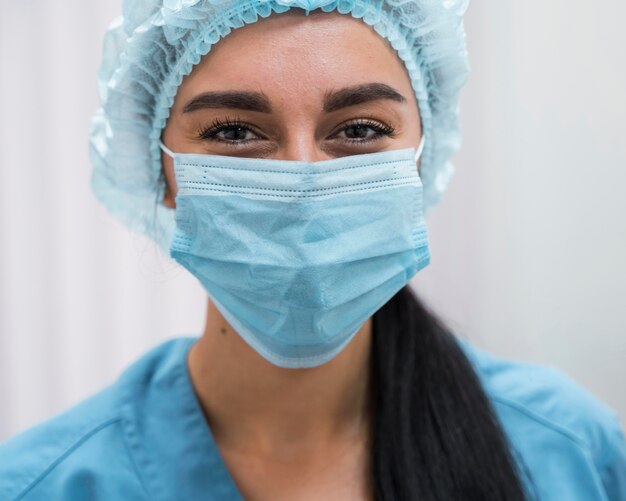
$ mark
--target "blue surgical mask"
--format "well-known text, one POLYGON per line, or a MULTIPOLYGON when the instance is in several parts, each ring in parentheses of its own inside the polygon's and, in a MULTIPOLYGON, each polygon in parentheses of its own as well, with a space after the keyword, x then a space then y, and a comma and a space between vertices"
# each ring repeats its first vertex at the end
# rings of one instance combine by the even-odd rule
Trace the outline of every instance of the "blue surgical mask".
POLYGON ((316 162, 310 162, 174 153, 161 144, 162 149, 173 158, 178 191, 176 198, 176 226, 169 255, 199 279, 212 301, 227 321, 252 348, 273 364, 289 368, 312 367, 328 362, 347 345, 363 324, 420 270, 429 263, 430 257, 427 232, 422 209, 422 185, 416 164, 423 147, 423 141, 417 151, 412 148, 349 156, 316 162))

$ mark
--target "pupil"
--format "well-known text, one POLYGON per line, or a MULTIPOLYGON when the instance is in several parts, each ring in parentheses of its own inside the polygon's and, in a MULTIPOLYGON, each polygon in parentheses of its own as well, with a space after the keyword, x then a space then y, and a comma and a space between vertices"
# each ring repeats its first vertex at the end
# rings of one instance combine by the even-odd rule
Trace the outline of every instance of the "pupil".
POLYGON ((246 129, 242 127, 234 127, 224 132, 225 139, 230 140, 240 140, 245 139, 246 135, 246 129))
POLYGON ((346 135, 350 138, 363 138, 367 137, 367 131, 368 127, 367 126, 359 125, 353 125, 355 126, 350 126, 346 131, 346 135))

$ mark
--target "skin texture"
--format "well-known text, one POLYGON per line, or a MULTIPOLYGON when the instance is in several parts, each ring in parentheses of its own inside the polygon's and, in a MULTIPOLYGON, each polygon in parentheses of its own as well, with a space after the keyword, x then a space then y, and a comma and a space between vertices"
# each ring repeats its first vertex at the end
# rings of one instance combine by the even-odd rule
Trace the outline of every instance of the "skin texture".
MULTIPOLYGON (((220 41, 181 84, 161 140, 175 152, 314 161, 350 155, 418 146, 421 134, 418 106, 403 64, 389 44, 360 20, 334 13, 312 13, 306 16, 296 9, 238 29, 220 41), (388 85, 405 98, 403 102, 385 97, 327 112, 323 104, 329 93, 371 83, 388 85), (185 109, 194 98, 206 92, 243 91, 263 94, 271 108, 271 113, 238 109, 236 98, 223 107, 185 109), (390 136, 371 128, 376 127, 394 128, 390 136), (206 132, 216 121, 228 128, 206 132), (246 126, 231 126, 235 119, 246 126)), ((225 464, 243 496, 248 500, 365 500, 374 499, 370 472, 371 424, 368 369, 371 347, 371 319, 367 320, 347 347, 328 363, 311 369, 285 369, 272 365, 250 348, 238 335, 209 300, 204 334, 192 347, 188 361, 192 382, 225 464)), ((168 188, 163 203, 175 208, 176 183, 171 158, 163 155, 163 168, 168 188)))

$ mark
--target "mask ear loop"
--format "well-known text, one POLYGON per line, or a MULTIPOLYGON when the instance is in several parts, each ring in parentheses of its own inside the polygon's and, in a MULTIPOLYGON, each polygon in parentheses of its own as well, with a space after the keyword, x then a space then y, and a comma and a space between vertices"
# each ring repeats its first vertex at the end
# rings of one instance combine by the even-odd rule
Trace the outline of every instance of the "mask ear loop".
POLYGON ((419 145, 416 151, 415 156, 415 162, 417 163, 421 156, 423 152, 425 143, 425 137, 423 134, 419 145))
POLYGON ((169 156, 170 156, 173 160, 176 154, 171 150, 164 145, 163 142, 159 141, 160 148, 169 156))

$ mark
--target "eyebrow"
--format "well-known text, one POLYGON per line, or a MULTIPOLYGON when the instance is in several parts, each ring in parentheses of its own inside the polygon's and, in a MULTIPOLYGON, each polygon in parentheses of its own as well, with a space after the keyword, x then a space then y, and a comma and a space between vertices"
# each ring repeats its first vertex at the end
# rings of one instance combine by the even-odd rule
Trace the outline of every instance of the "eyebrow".
POLYGON ((271 106, 269 100, 265 94, 257 92, 241 91, 216 91, 212 92, 206 92, 192 98, 183 108, 182 113, 187 113, 208 108, 228 108, 237 109, 267 113, 271 113, 271 106))
POLYGON ((387 84, 379 83, 368 83, 342 89, 338 91, 326 94, 323 109, 327 113, 336 111, 343 108, 382 99, 387 99, 402 103, 406 102, 406 98, 396 90, 387 84))
MULTIPOLYGON (((266 113, 272 113, 271 105, 267 96, 261 92, 241 91, 212 91, 200 94, 191 99, 183 108, 182 113, 188 113, 203 109, 229 108, 266 113)), ((344 108, 377 100, 386 99, 402 103, 406 102, 406 98, 391 86, 381 83, 369 83, 346 88, 327 93, 324 98, 323 111, 329 113, 344 108)))

